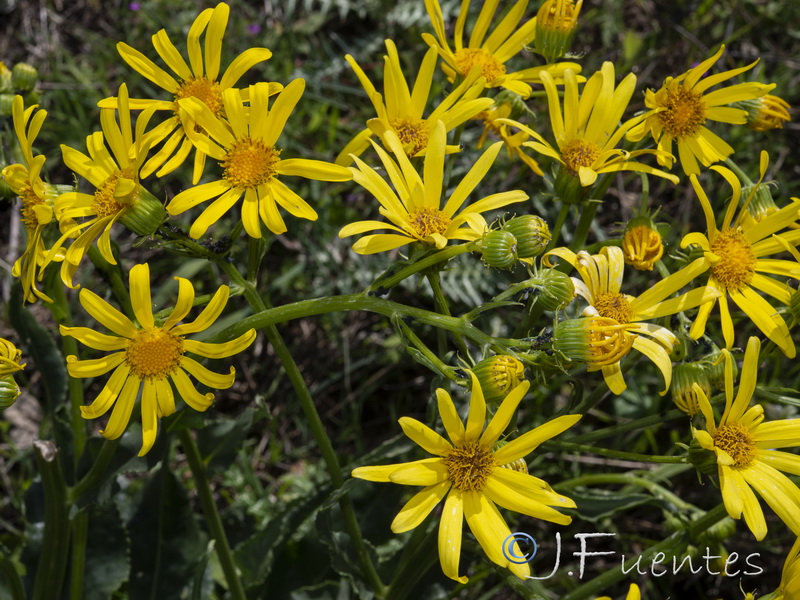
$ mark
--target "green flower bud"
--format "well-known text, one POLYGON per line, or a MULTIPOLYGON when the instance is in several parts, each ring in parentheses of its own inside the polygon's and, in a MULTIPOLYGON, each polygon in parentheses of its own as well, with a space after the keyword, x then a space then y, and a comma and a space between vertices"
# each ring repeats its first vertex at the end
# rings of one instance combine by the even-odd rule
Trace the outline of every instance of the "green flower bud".
POLYGON ((29 106, 38 105, 40 101, 40 97, 38 91, 34 90, 24 92, 23 96, 22 94, 24 106, 29 106))
POLYGON ((707 450, 700 445, 696 438, 693 438, 689 445, 688 457, 690 462, 698 472, 709 475, 718 474, 718 469, 716 455, 711 451, 707 450))
POLYGON ((784 123, 791 121, 791 116, 788 110, 792 107, 783 99, 775 95, 768 94, 754 99, 733 103, 732 106, 743 109, 747 111, 747 121, 746 126, 751 129, 757 131, 763 131, 773 129, 782 128, 784 123))
POLYGON ((519 385, 524 377, 524 365, 517 359, 511 356, 503 355, 495 355, 479 361, 472 370, 480 383, 486 402, 491 404, 500 402, 507 396, 509 392, 519 385))
POLYGON ((4 93, 0 95, 0 117, 10 117, 12 114, 12 109, 14 94, 8 94, 4 93))
POLYGON ((517 241, 514 235, 506 231, 500 230, 496 230, 485 233, 482 243, 482 257, 484 262, 489 266, 500 269, 509 269, 513 267, 517 260, 517 241))
POLYGON ((588 371, 598 370, 603 367, 617 363, 629 352, 633 345, 634 336, 627 332, 628 326, 617 322, 612 319, 598 316, 566 320, 558 323, 554 328, 553 343, 554 349, 560 353, 570 361, 588 364, 588 371))
POLYGON ((4 94, 7 93, 13 93, 13 88, 11 82, 11 72, 1 60, 0 63, 0 93, 4 94))
POLYGON ((532 293, 536 296, 536 302, 542 306, 545 310, 552 311, 560 310, 564 308, 574 299, 575 295, 574 283, 570 277, 564 273, 555 269, 542 269, 528 282, 533 289, 532 293))
POLYGON ((677 364, 673 368, 672 383, 671 387, 673 402, 684 412, 691 416, 699 413, 698 396, 692 385, 696 382, 708 399, 711 393, 710 384, 708 377, 707 370, 702 364, 696 363, 677 364))
POLYGON ((7 375, 7 376, 0 378, 0 410, 3 410, 11 406, 20 394, 20 390, 12 375, 7 375))
POLYGON ((533 215, 523 215, 509 220, 502 229, 513 234, 517 241, 517 255, 521 258, 530 258, 541 255, 545 250, 551 239, 551 235, 547 223, 540 217, 533 215))
POLYGON ((14 65, 11 73, 12 85, 15 90, 23 92, 33 90, 38 80, 38 72, 33 66, 26 63, 18 63, 14 65))
POLYGON ((120 218, 120 222, 135 233, 144 236, 153 234, 165 220, 167 214, 164 206, 161 201, 144 188, 140 186, 136 194, 136 199, 120 218))
POLYGON ((578 0, 577 4, 571 0, 544 0, 537 14, 536 33, 534 42, 536 51, 543 56, 550 64, 568 52, 576 30, 577 22, 583 0, 578 0))

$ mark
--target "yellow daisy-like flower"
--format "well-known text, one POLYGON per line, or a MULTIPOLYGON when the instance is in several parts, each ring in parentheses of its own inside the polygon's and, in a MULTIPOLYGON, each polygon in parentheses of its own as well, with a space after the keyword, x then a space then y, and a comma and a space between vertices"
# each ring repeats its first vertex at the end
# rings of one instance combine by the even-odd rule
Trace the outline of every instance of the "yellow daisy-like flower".
MULTIPOLYGON (((675 335, 666 328, 644 321, 694 308, 717 294, 715 290, 701 288, 683 294, 676 298, 665 299, 682 287, 703 269, 702 259, 695 261, 685 271, 662 280, 637 297, 620 293, 625 262, 623 252, 619 247, 605 246, 596 256, 580 250, 577 254, 566 248, 557 248, 546 254, 546 259, 553 255, 563 259, 576 268, 582 279, 572 278, 576 293, 584 298, 590 305, 583 310, 582 316, 599 316, 627 326, 624 331, 633 336, 632 346, 656 364, 664 376, 665 387, 661 394, 665 394, 671 385, 672 365, 669 354, 678 341, 675 335)), ((619 394, 626 389, 619 362, 616 362, 602 366, 602 373, 609 388, 614 394, 619 394)))
MULTIPOLYGON (((449 394, 442 388, 436 390, 439 412, 450 442, 416 419, 404 417, 398 421, 406 435, 435 457, 407 463, 356 468, 352 473, 353 477, 379 482, 426 486, 408 501, 392 523, 392 532, 401 533, 416 528, 445 497, 440 524, 438 547, 441 567, 445 575, 464 584, 469 578, 458 575, 462 535, 462 523, 464 519, 488 558, 522 578, 530 575, 529 564, 511 564, 501 549, 510 532, 496 505, 536 518, 564 525, 571 523, 571 517, 562 514, 556 508, 576 508, 572 500, 555 492, 545 481, 512 468, 511 464, 527 455, 541 444, 568 429, 580 419, 582 415, 565 415, 552 420, 524 434, 498 449, 494 448, 529 387, 529 382, 525 381, 508 394, 485 429, 486 406, 478 379, 471 373, 472 389, 468 418, 463 424, 449 394)), ((521 555, 514 543, 513 554, 521 555)))
POLYGON ((0 338, 0 377, 4 377, 23 369, 27 363, 21 363, 21 351, 12 343, 4 338, 0 338))
POLYGON ((800 476, 800 457, 794 454, 773 449, 800 446, 800 419, 792 419, 764 422, 764 408, 759 404, 749 406, 755 388, 759 362, 760 340, 751 336, 747 345, 737 393, 734 399, 733 365, 731 355, 725 349, 725 408, 719 423, 715 424, 713 409, 706 395, 697 387, 698 402, 705 421, 706 430, 693 430, 694 437, 703 448, 714 453, 717 464, 723 502, 731 518, 740 519, 743 515, 747 525, 758 541, 767 534, 767 526, 762 509, 755 494, 754 489, 796 535, 800 535, 800 488, 780 471, 800 476))
POLYGON ((729 144, 706 127, 707 122, 712 121, 744 125, 747 121, 747 111, 726 105, 763 96, 776 86, 754 82, 741 83, 704 93, 710 88, 750 69, 758 62, 703 78, 704 74, 719 60, 724 50, 723 44, 714 55, 678 77, 669 77, 658 91, 648 90, 645 94, 645 104, 650 110, 640 124, 628 133, 628 140, 639 141, 649 132, 662 152, 658 156, 659 164, 671 168, 675 159, 671 152, 673 141, 677 144, 680 161, 686 175, 700 174, 699 162, 706 167, 729 156, 735 151, 729 144))
MULTIPOLYGON (((641 595, 639 587, 635 584, 631 584, 628 592, 626 596, 626 600, 641 600, 641 595)), ((609 597, 605 596, 594 599, 597 600, 613 600, 609 597)))
POLYGON ((179 291, 175 307, 164 323, 156 323, 152 311, 149 268, 146 263, 132 267, 129 274, 131 302, 137 323, 132 321, 93 292, 82 288, 79 298, 81 305, 91 316, 116 335, 101 333, 86 327, 59 327, 62 336, 71 336, 90 348, 114 352, 101 358, 80 361, 74 354, 66 357, 69 376, 76 378, 96 377, 114 370, 104 388, 90 405, 81 407, 82 417, 89 419, 98 418, 114 407, 106 427, 100 434, 109 439, 116 439, 124 432, 130 419, 134 404, 141 388, 141 402, 143 443, 138 456, 142 456, 150 450, 156 439, 158 418, 175 413, 175 400, 170 381, 183 399, 192 409, 206 411, 214 400, 214 393, 201 394, 195 387, 187 373, 209 388, 229 389, 235 380, 234 368, 227 374, 213 373, 185 353, 191 353, 214 359, 229 357, 247 348, 257 336, 253 328, 236 339, 223 343, 215 344, 186 339, 186 335, 207 330, 222 313, 229 296, 229 288, 222 285, 194 321, 180 324, 192 308, 195 290, 189 280, 177 277, 179 291))
POLYGON ((61 278, 65 285, 72 288, 74 276, 90 245, 97 240, 97 246, 104 259, 111 264, 117 264, 111 249, 110 230, 117 221, 124 221, 126 226, 142 235, 153 233, 165 216, 163 205, 140 185, 140 169, 147 155, 151 143, 143 133, 153 112, 152 108, 141 113, 136 120, 136 129, 132 131, 127 89, 123 83, 119 91, 119 110, 103 109, 101 113, 102 132, 95 132, 86 138, 89 156, 66 145, 60 145, 64 162, 72 171, 90 182, 96 189, 93 194, 72 191, 60 195, 55 202, 55 214, 65 234, 52 246, 45 263, 52 261, 68 238, 75 238, 67 250, 61 268, 61 278), (119 124, 114 116, 118 112, 119 124), (77 225, 75 219, 82 219, 77 225))
POLYGON ((765 95, 752 101, 744 101, 739 105, 747 111, 747 127, 756 131, 763 131, 783 128, 784 123, 791 121, 791 115, 789 111, 792 107, 783 98, 769 94, 765 95))
POLYGON ((509 73, 505 63, 524 49, 535 38, 536 18, 531 19, 520 25, 527 8, 528 0, 518 0, 491 32, 489 31, 500 0, 483 1, 477 20, 466 45, 464 43, 464 33, 471 0, 462 0, 455 27, 454 50, 450 46, 442 11, 438 0, 425 0, 425 6, 437 37, 423 32, 422 37, 429 46, 436 48, 444 63, 442 68, 451 83, 458 76, 466 77, 475 67, 479 67, 487 87, 502 87, 527 98, 531 92, 530 83, 539 83, 546 72, 559 79, 566 68, 580 73, 581 67, 578 63, 568 62, 533 67, 509 73))
POLYGON ((590 77, 579 95, 577 75, 569 68, 564 74, 563 113, 561 99, 554 80, 549 73, 543 73, 541 77, 547 94, 551 124, 556 143, 555 147, 538 133, 523 124, 510 120, 503 122, 517 127, 532 137, 534 141, 525 141, 523 145, 558 161, 570 176, 578 179, 583 188, 592 185, 600 173, 623 171, 637 171, 659 176, 677 183, 678 177, 630 159, 647 154, 658 154, 658 151, 646 149, 629 152, 616 148, 629 129, 637 124, 641 117, 635 117, 619 126, 619 122, 629 102, 635 88, 636 76, 630 73, 615 87, 614 63, 605 62, 600 70, 590 77))
MULTIPOLYGON (((741 184, 733 172, 725 167, 713 166, 710 168, 722 175, 731 187, 733 192, 720 228, 716 226, 715 215, 708 198, 694 174, 690 178, 692 185, 700 200, 706 218, 707 234, 696 232, 686 234, 681 243, 681 248, 697 243, 704 252, 702 272, 711 271, 705 288, 718 290, 718 298, 712 297, 700 307, 700 311, 690 329, 690 335, 694 340, 703 335, 708 317, 718 299, 721 313, 723 337, 727 348, 731 348, 734 342, 734 329, 728 302, 728 297, 752 320, 754 324, 791 359, 796 355, 795 346, 786 323, 769 302, 754 290, 760 290, 785 305, 789 304, 792 291, 786 283, 762 274, 767 273, 800 280, 800 255, 795 248, 800 238, 800 229, 777 233, 796 222, 800 216, 800 199, 792 198, 793 203, 756 222, 746 209, 750 199, 745 202, 745 206, 734 219, 741 195, 741 184), (786 251, 791 252, 795 260, 774 259, 767 257, 786 251)), ((761 181, 765 173, 768 157, 764 151, 761 156, 761 181)), ((757 183, 750 196, 757 190, 757 183)))
POLYGON ((11 189, 17 194, 21 201, 21 219, 26 231, 27 237, 25 251, 15 262, 12 268, 12 275, 20 278, 24 301, 31 302, 41 299, 47 302, 53 302, 50 298, 36 287, 36 278, 37 268, 44 265, 47 252, 42 237, 43 230, 53 220, 54 210, 54 201, 60 192, 57 187, 44 183, 41 178, 41 170, 45 161, 45 156, 41 155, 34 156, 32 147, 47 115, 45 110, 38 109, 37 105, 24 109, 22 96, 16 95, 12 104, 12 115, 15 131, 25 164, 12 164, 2 170, 2 176, 11 189))
POLYGON ((207 155, 219 161, 224 170, 221 179, 190 188, 176 195, 168 205, 166 210, 172 215, 178 215, 201 203, 216 198, 193 223, 190 230, 190 237, 199 238, 244 195, 241 216, 245 231, 253 238, 261 238, 261 221, 275 234, 283 234, 287 229, 283 219, 278 210, 278 204, 295 217, 316 220, 318 215, 302 198, 277 178, 282 175, 296 176, 325 181, 346 181, 352 178, 350 171, 345 167, 317 160, 280 158, 281 150, 275 145, 304 90, 305 80, 295 79, 275 99, 271 108, 268 107, 270 91, 268 83, 259 83, 249 88, 250 106, 246 111, 240 90, 231 89, 223 91, 222 98, 227 121, 222 120, 203 103, 193 98, 181 100, 180 105, 205 132, 192 131, 188 134, 194 143, 207 155))
POLYGON ((500 192, 486 197, 471 204, 456 215, 472 192, 489 170, 502 146, 501 142, 494 143, 475 163, 442 207, 441 201, 446 147, 445 125, 440 120, 433 128, 424 162, 423 177, 419 175, 412 165, 399 138, 393 131, 387 131, 383 138, 384 145, 396 156, 394 160, 382 148, 373 143, 395 190, 372 168, 356 157, 357 168, 351 168, 354 180, 372 194, 381 205, 379 212, 390 222, 376 221, 358 221, 343 227, 339 233, 340 238, 375 230, 388 229, 397 233, 365 235, 352 246, 358 254, 371 254, 393 249, 418 240, 441 249, 452 239, 472 241, 481 237, 488 226, 481 213, 525 200, 529 195, 519 190, 500 192))
MULTIPOLYGON (((190 27, 187 39, 188 65, 163 29, 151 37, 154 47, 159 56, 176 75, 177 79, 162 69, 140 52, 122 42, 116 45, 122 59, 137 72, 173 96, 173 100, 130 99, 131 109, 148 109, 171 111, 175 114, 149 132, 153 147, 169 136, 160 150, 152 156, 142 169, 142 177, 147 177, 160 166, 157 176, 161 177, 173 171, 184 162, 194 147, 188 135, 196 125, 179 110, 179 99, 196 98, 203 103, 217 116, 225 116, 222 95, 224 91, 232 88, 251 67, 272 57, 271 51, 265 48, 249 48, 234 59, 220 77, 222 42, 227 25, 230 9, 226 3, 219 3, 215 8, 202 11, 190 27), (200 38, 205 31, 204 45, 201 50, 200 38)), ((194 157, 193 184, 198 182, 204 170, 206 154, 197 147, 194 157)), ((119 99, 109 97, 98 104, 102 108, 117 108, 119 99)), ((270 91, 275 94, 283 87, 279 84, 270 83, 270 91)))
POLYGON ((523 143, 531 137, 525 132, 521 131, 512 134, 507 124, 500 119, 510 119, 513 108, 510 103, 502 103, 478 114, 476 119, 483 121, 484 128, 477 144, 478 149, 482 148, 490 132, 500 138, 503 142, 510 158, 518 158, 538 175, 543 175, 543 171, 536 160, 524 152, 522 148, 523 143))
MULTIPOLYGON (((336 159, 336 163, 345 166, 352 163, 352 155, 359 156, 368 146, 373 134, 380 138, 386 130, 392 130, 397 134, 409 156, 421 156, 425 154, 432 129, 437 121, 443 121, 447 131, 454 129, 492 104, 492 99, 479 98, 484 88, 484 82, 476 70, 442 100, 427 117, 423 117, 428 102, 437 59, 436 49, 430 49, 425 56, 412 89, 410 90, 402 71, 397 50, 392 40, 387 39, 384 73, 384 95, 379 94, 364 72, 349 54, 345 58, 353 69, 373 104, 377 117, 368 121, 368 128, 356 135, 345 147, 336 159)), ((459 146, 448 146, 448 152, 458 152, 459 146)))
POLYGON ((787 555, 782 572, 779 588, 772 593, 761 597, 761 600, 793 600, 800 597, 800 538, 798 538, 787 555))

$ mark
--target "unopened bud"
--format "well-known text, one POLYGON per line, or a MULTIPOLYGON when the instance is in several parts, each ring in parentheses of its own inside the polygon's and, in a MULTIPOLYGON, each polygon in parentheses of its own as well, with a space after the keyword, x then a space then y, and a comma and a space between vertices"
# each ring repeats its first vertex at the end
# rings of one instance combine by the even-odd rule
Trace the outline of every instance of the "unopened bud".
POLYGON ((548 225, 541 217, 533 215, 522 215, 509 220, 502 229, 513 234, 517 241, 517 246, 516 250, 517 254, 520 258, 530 258, 541 255, 546 248, 551 239, 550 231, 548 225))
POLYGON ((536 51, 543 56, 550 63, 563 56, 568 52, 577 27, 577 21, 581 8, 583 0, 578 0, 577 4, 573 0, 544 0, 537 14, 536 33, 534 42, 536 51))
POLYGON ((38 72, 32 65, 25 63, 16 63, 12 69, 11 77, 12 81, 12 87, 17 91, 24 92, 33 90, 38 80, 38 72))
POLYGON ((517 260, 517 240, 514 235, 506 231, 500 230, 496 230, 485 233, 482 243, 482 257, 484 262, 489 266, 500 269, 509 269, 513 267, 517 260))
POLYGON ((119 219, 121 223, 138 235, 144 236, 153 234, 165 220, 167 214, 163 203, 157 198, 144 188, 140 186, 130 207, 119 219))
POLYGON ((702 365, 697 363, 686 363, 673 366, 671 390, 673 401, 684 412, 691 416, 700 413, 698 395, 693 386, 696 383, 708 399, 711 391, 706 368, 702 365))
POLYGON ((662 238, 651 218, 646 216, 632 218, 627 225, 623 237, 622 246, 625 262, 638 270, 647 271, 652 270, 654 265, 663 255, 664 250, 662 238))
POLYGON ((11 406, 20 394, 20 390, 12 375, 6 375, 0 379, 0 410, 3 410, 11 406))
POLYGON ((634 337, 628 331, 629 325, 621 324, 611 318, 597 316, 566 320, 559 322, 554 329, 553 347, 565 357, 571 361, 586 363, 589 371, 599 370, 603 367, 617 363, 629 352, 633 345, 634 337))
POLYGON ((789 111, 792 107, 783 99, 777 96, 769 94, 766 94, 759 98, 734 103, 733 106, 747 110, 747 121, 746 126, 751 129, 757 131, 763 131, 773 129, 782 128, 784 123, 792 120, 789 111))
POLYGON ((480 383, 486 403, 497 403, 503 400, 511 390, 518 386, 524 377, 524 365, 517 359, 511 356, 503 355, 497 355, 479 361, 472 370, 480 383))

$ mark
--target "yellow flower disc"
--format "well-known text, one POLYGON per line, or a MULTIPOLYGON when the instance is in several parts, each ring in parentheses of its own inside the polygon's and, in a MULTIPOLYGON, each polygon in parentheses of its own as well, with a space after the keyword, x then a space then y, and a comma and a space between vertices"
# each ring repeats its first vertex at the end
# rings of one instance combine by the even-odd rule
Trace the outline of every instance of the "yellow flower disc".
POLYGON ((631 309, 630 304, 623 294, 612 292, 604 292, 596 295, 594 305, 600 316, 612 319, 621 324, 629 323, 634 317, 634 311, 631 309))
POLYGON ((733 467, 738 468, 743 468, 749 466, 755 458, 756 445, 747 427, 740 423, 732 423, 720 427, 713 436, 715 446, 728 454, 734 461, 733 467))
POLYGON ((475 66, 481 66, 481 75, 485 78, 487 83, 490 83, 496 79, 506 74, 506 67, 493 54, 483 49, 463 48, 455 52, 455 60, 458 70, 462 76, 467 76, 475 66))
POLYGON ((126 351, 125 359, 133 374, 141 379, 150 378, 163 379, 177 370, 184 352, 183 341, 181 337, 159 326, 139 331, 131 339, 126 351))
POLYGON ((94 200, 92 207, 94 214, 101 218, 116 215, 121 211, 131 206, 135 195, 138 190, 138 183, 133 191, 124 195, 117 195, 116 190, 119 179, 126 179, 135 180, 136 176, 136 171, 132 168, 128 168, 123 170, 118 170, 111 174, 95 191, 94 200))
POLYGON ((279 156, 281 151, 266 145, 262 139, 255 139, 248 137, 236 141, 226 155, 221 165, 224 169, 223 178, 233 186, 239 188, 253 188, 268 182, 276 173, 275 167, 280 160, 279 156))
POLYGON ((591 141, 582 139, 573 139, 565 144, 561 149, 562 159, 569 171, 577 175, 581 167, 589 167, 596 161, 600 154, 600 147, 595 143, 591 141))
POLYGON ((393 120, 390 124, 393 129, 402 143, 403 147, 407 149, 407 153, 412 156, 419 152, 427 147, 429 137, 428 128, 426 121, 409 117, 406 117, 393 120))
POLYGON ((483 489, 487 480, 497 465, 491 450, 477 441, 456 446, 443 460, 448 470, 448 478, 452 481, 453 487, 462 491, 479 491, 483 489))
POLYGON ((666 97, 662 104, 665 108, 657 114, 665 132, 672 137, 680 138, 688 136, 694 136, 705 122, 706 118, 706 109, 702 99, 702 94, 681 87, 666 92, 666 97))
POLYGON ((184 98, 194 97, 201 101, 216 115, 224 115, 224 107, 219 83, 204 77, 193 77, 181 81, 177 90, 174 95, 175 99, 175 110, 178 109, 177 101, 184 98))
POLYGON ((743 232, 738 229, 728 229, 721 232, 711 244, 711 251, 721 259, 711 267, 712 274, 726 289, 736 291, 748 285, 752 280, 757 264, 757 260, 753 253, 752 247, 743 232))
POLYGON ((18 195, 22 203, 21 211, 22 220, 27 231, 32 231, 40 224, 34 210, 34 206, 45 204, 36 194, 30 185, 26 184, 19 190, 18 195))
POLYGON ((450 223, 450 219, 444 211, 427 207, 419 208, 409 215, 409 222, 412 228, 419 238, 424 238, 435 233, 444 235, 450 223))

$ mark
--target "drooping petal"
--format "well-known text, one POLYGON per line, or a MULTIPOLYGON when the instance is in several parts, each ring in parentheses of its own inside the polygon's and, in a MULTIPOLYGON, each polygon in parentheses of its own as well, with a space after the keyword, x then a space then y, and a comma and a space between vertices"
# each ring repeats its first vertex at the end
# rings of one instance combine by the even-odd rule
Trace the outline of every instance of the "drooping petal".
POLYGON ((400 533, 408 531, 418 526, 430 513, 439 503, 447 493, 451 485, 450 481, 446 480, 434 485, 425 488, 416 494, 407 502, 396 516, 392 522, 391 528, 394 533, 400 533))

